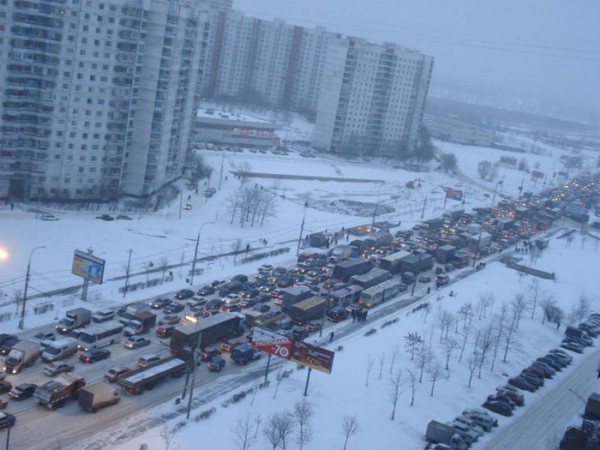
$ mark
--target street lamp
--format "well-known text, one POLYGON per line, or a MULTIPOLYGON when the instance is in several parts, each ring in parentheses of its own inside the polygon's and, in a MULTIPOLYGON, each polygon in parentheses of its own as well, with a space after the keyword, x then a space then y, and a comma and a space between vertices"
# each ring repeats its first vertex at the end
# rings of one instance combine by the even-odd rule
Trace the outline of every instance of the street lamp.
POLYGON ((31 262, 34 252, 39 249, 45 249, 45 246, 39 246, 32 249, 28 262, 26 274, 24 291, 22 307, 19 325, 19 329, 22 330, 24 329, 24 321, 26 306, 27 294, 30 275, 30 270, 31 262))
POLYGON ((192 270, 190 278, 190 285, 193 285, 193 281, 195 272, 196 263, 198 252, 200 238, 201 232, 204 226, 210 224, 214 224, 215 222, 216 221, 212 221, 204 223, 200 226, 196 241, 194 256, 192 263, 192 270))

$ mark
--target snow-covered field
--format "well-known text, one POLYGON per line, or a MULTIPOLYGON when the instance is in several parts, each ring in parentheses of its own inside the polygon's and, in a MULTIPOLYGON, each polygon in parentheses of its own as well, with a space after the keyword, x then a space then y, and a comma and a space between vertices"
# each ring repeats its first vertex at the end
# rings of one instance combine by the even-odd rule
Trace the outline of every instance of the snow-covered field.
MULTIPOLYGON (((401 171, 381 162, 347 162, 330 157, 304 158, 295 153, 288 156, 203 151, 203 156, 215 168, 209 184, 219 190, 211 199, 186 191, 167 208, 152 214, 127 213, 134 220, 105 222, 94 218, 105 211, 76 212, 52 211, 61 220, 53 222, 40 221, 22 205, 0 209, 0 247, 8 251, 8 258, 0 262, 0 313, 13 317, 0 323, 1 332, 17 331, 14 298, 23 290, 28 261, 31 269, 26 327, 49 321, 81 302, 78 294, 52 298, 56 312, 35 316, 30 308, 47 299, 30 299, 38 293, 80 284, 82 280, 71 274, 72 251, 93 249, 94 255, 106 260, 105 284, 90 286, 87 305, 96 308, 116 305, 184 288, 198 235, 202 256, 229 252, 238 239, 256 249, 263 238, 268 240, 268 248, 291 247, 290 252, 273 258, 272 264, 292 263, 305 211, 304 234, 372 222, 372 213, 359 217, 342 214, 336 204, 345 199, 384 204, 394 211, 376 217, 408 228, 424 218, 442 215, 444 204, 442 186, 463 188, 466 193, 465 209, 490 204, 497 179, 504 179, 500 193, 515 196, 523 183, 525 191, 542 189, 517 170, 504 170, 494 182, 480 182, 476 164, 485 158, 493 162, 506 152, 444 143, 442 151, 455 153, 464 178, 460 180, 434 170, 427 173, 401 171), (244 166, 255 172, 368 179, 381 181, 361 183, 292 180, 263 178, 252 180, 277 194, 277 216, 262 226, 241 228, 232 222, 226 207, 227 199, 241 184, 230 172, 244 166), (125 300, 119 290, 125 281, 112 279, 124 275, 131 249, 131 274, 145 271, 150 265, 189 263, 185 267, 173 269, 174 281, 161 286, 128 293, 125 300), (421 178, 420 187, 409 189, 406 182, 421 178), (191 203, 192 210, 180 210, 180 203, 191 203)), ((501 351, 491 372, 491 358, 484 363, 480 380, 476 372, 469 390, 468 356, 473 352, 473 335, 490 324, 503 304, 509 304, 517 293, 529 296, 532 277, 524 277, 498 263, 489 263, 485 269, 420 301, 431 304, 431 313, 401 311, 381 320, 359 324, 341 323, 338 335, 343 327, 357 328, 329 344, 327 335, 320 343, 336 351, 332 375, 312 371, 307 397, 303 396, 307 372, 288 362, 281 370, 288 372, 277 388, 277 370, 270 374, 271 386, 253 392, 237 403, 222 406, 230 397, 224 397, 193 411, 192 418, 213 407, 217 410, 210 418, 185 424, 185 415, 166 423, 163 428, 157 428, 111 448, 136 449, 145 442, 150 450, 167 448, 193 449, 201 446, 237 449, 232 430, 238 420, 248 418, 255 424, 260 417, 253 449, 271 448, 262 431, 272 413, 293 409, 295 403, 305 398, 313 406, 312 439, 304 449, 343 447, 342 424, 343 416, 356 416, 360 430, 349 439, 348 448, 422 448, 426 423, 431 419, 450 420, 466 407, 478 406, 503 381, 559 342, 562 331, 549 324, 542 325, 540 308, 532 319, 530 310, 523 314, 518 337, 505 362, 501 351), (451 356, 448 370, 438 379, 432 396, 431 374, 426 373, 416 389, 414 406, 410 405, 409 369, 420 376, 404 347, 404 337, 410 332, 419 333, 444 367, 446 357, 440 339, 439 315, 446 311, 455 317, 459 308, 469 302, 476 312, 481 297, 490 294, 496 300, 484 315, 475 314, 462 360, 457 349, 451 356), (395 420, 391 422, 390 378, 400 373, 402 384, 395 420), (377 332, 367 337, 363 333, 372 328, 377 332), (395 318, 399 319, 386 327, 381 324, 395 318)), ((583 293, 594 308, 599 308, 597 268, 598 239, 578 236, 571 244, 555 236, 536 264, 557 274, 557 281, 540 280, 540 289, 551 295, 567 314, 583 293)), ((199 265, 205 272, 193 280, 198 286, 211 280, 256 271, 256 264, 236 265, 231 257, 199 265)), ((532 168, 539 163, 539 171, 557 171, 560 149, 550 149, 543 155, 524 154, 532 168)), ((460 342, 462 326, 450 327, 449 336, 460 342)), ((462 208, 460 202, 448 200, 445 210, 462 208)), ((514 418, 500 418, 501 425, 516 419, 525 412, 520 410, 514 418)), ((133 276, 130 282, 145 281, 146 275, 133 276)), ((549 177, 547 187, 559 181, 549 177)), ((542 392, 526 396, 526 402, 542 392)), ((175 408, 169 402, 161 410, 175 408)), ((239 391, 257 386, 254 382, 239 391)))

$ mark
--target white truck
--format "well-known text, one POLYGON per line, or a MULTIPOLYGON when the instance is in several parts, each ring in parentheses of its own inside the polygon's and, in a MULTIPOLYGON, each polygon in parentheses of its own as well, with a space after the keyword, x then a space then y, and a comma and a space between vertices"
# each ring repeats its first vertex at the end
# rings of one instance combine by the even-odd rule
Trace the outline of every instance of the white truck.
POLYGON ((79 390, 78 397, 79 406, 85 411, 94 413, 99 409, 113 405, 118 403, 121 398, 118 392, 109 385, 105 383, 100 383, 89 386, 85 386, 79 390))
POLYGON ((62 334, 67 334, 71 331, 89 324, 91 321, 92 313, 89 309, 83 308, 77 308, 67 311, 65 317, 58 322, 55 327, 58 332, 62 334))
POLYGON ((85 381, 83 377, 69 373, 64 373, 40 386, 38 386, 34 393, 34 397, 38 399, 39 404, 45 406, 50 410, 54 410, 65 405, 69 399, 77 399, 80 389, 85 385, 85 381))
POLYGON ((454 427, 434 420, 429 422, 426 432, 426 441, 436 444, 443 444, 449 447, 453 450, 466 450, 468 446, 459 433, 458 434, 454 427))
POLYGON ((27 340, 19 342, 13 346, 6 358, 4 370, 10 374, 17 374, 25 367, 33 365, 40 355, 41 351, 40 345, 41 344, 27 340))
POLYGON ((78 350, 78 339, 68 337, 63 339, 52 341, 44 350, 41 355, 42 360, 46 362, 52 362, 60 360, 65 359, 76 353, 78 350))

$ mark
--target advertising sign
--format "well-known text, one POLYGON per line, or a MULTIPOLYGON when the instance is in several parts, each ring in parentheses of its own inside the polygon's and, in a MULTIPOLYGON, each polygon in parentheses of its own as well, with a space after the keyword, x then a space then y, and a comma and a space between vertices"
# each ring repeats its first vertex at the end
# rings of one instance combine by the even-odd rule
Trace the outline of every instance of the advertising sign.
POLYGON ((102 284, 105 261, 90 254, 77 250, 75 250, 72 268, 72 273, 97 284, 102 284))
POLYGON ((448 189, 450 188, 446 189, 446 198, 450 199, 459 200, 459 201, 463 199, 463 192, 462 190, 448 189))
POLYGON ((313 346, 301 341, 294 341, 292 348, 290 360, 299 364, 311 367, 313 369, 321 371, 330 374, 332 370, 334 356, 334 352, 320 347, 313 346))
POLYGON ((256 327, 254 330, 252 338, 252 346, 264 352, 286 359, 290 359, 292 340, 289 338, 265 329, 256 327))

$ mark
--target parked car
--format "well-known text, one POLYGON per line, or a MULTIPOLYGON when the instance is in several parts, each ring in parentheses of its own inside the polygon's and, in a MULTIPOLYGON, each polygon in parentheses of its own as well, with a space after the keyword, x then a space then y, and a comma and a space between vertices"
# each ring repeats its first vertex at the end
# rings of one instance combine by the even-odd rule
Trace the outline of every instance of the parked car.
POLYGON ((518 388, 524 390, 531 392, 534 392, 536 389, 536 387, 528 382, 527 380, 520 376, 516 376, 518 377, 509 378, 508 382, 509 384, 518 388))
POLYGON ((544 356, 536 359, 536 361, 543 363, 547 365, 552 369, 555 371, 561 371, 564 366, 559 362, 558 362, 551 358, 544 356))
POLYGON ((103 214, 101 215, 96 217, 96 219, 98 219, 106 221, 113 221, 114 219, 115 218, 108 214, 103 214))
POLYGON ((131 372, 133 370, 126 367, 115 367, 110 369, 105 373, 104 377, 110 382, 115 382, 120 378, 125 376, 131 372))
POLYGON ((181 317, 174 315, 164 315, 158 322, 159 325, 173 325, 177 324, 181 321, 181 317))
POLYGON ((549 354, 555 355, 561 358, 569 365, 572 361, 572 356, 570 355, 565 351, 561 349, 553 349, 549 351, 549 354))
POLYGON ((150 302, 150 307, 154 309, 161 309, 172 303, 172 300, 168 298, 157 298, 150 302))
POLYGON ((137 365, 140 367, 147 367, 153 363, 160 361, 161 357, 157 354, 148 354, 141 357, 137 359, 137 365))
POLYGON ((132 336, 128 338, 126 338, 123 342, 123 346, 126 348, 133 349, 137 349, 145 346, 150 345, 151 341, 148 339, 142 336, 132 336))
POLYGON ((206 286, 205 286, 198 291, 198 295, 204 296, 211 295, 215 293, 215 288, 212 286, 208 285, 206 286))
POLYGON ((160 338, 165 338, 170 337, 175 327, 175 325, 164 324, 158 326, 155 331, 156 336, 160 338))
POLYGON ((243 298, 240 302, 240 306, 244 308, 248 307, 252 307, 256 305, 256 303, 257 303, 255 298, 243 298))
POLYGON ((552 378, 554 373, 551 368, 544 364, 538 362, 534 362, 528 367, 522 370, 525 372, 528 372, 540 378, 552 378))
POLYGON ((513 409, 516 407, 516 404, 511 400, 509 396, 501 392, 497 391, 496 394, 488 395, 486 401, 499 401, 503 402, 507 404, 513 409))
POLYGON ((7 400, 4 398, 0 397, 0 410, 6 409, 6 408, 8 405, 8 400, 7 400))
POLYGON ((30 340, 35 342, 40 343, 44 341, 54 341, 56 338, 54 332, 40 331, 30 338, 30 340))
POLYGON ((457 416, 452 423, 452 425, 458 425, 462 427, 466 427, 468 429, 472 431, 476 434, 478 438, 482 436, 485 431, 484 428, 478 425, 473 421, 470 418, 462 416, 457 416))
POLYGON ((44 367, 43 372, 46 375, 51 376, 55 376, 61 373, 72 372, 74 369, 74 365, 68 362, 59 361, 50 364, 44 367))
POLYGON ((518 392, 516 388, 514 390, 508 388, 515 388, 512 386, 506 386, 503 388, 501 387, 497 388, 497 392, 502 394, 508 396, 511 400, 516 406, 523 406, 524 404, 524 395, 519 392, 518 392))
POLYGON ((536 390, 544 385, 544 379, 532 374, 532 373, 525 372, 521 372, 520 376, 525 379, 528 383, 534 386, 535 386, 536 390))
POLYGON ((423 283, 427 283, 431 282, 431 277, 427 275, 419 275, 418 280, 418 281, 423 283))
POLYGON ((194 296, 194 292, 192 290, 188 289, 183 289, 177 292, 176 291, 175 298, 181 300, 182 300, 193 297, 194 296))
POLYGON ((93 363, 110 357, 111 353, 108 349, 95 348, 81 353, 78 356, 79 360, 85 363, 93 363))
POLYGON ((27 383, 23 383, 13 387, 8 394, 13 400, 23 400, 32 397, 37 387, 37 384, 27 383))
POLYGON ((216 372, 220 372, 223 368, 225 365, 225 360, 219 356, 215 356, 210 359, 208 363, 208 370, 211 371, 216 372))
POLYGON ((201 361, 205 361, 206 362, 211 360, 212 358, 220 356, 222 353, 220 350, 216 349, 203 349, 201 352, 200 357, 201 355, 201 361))
POLYGON ((93 322, 100 323, 105 322, 111 320, 116 317, 115 316, 115 312, 112 310, 100 310, 102 311, 97 311, 93 313, 91 319, 93 322))
POLYGON ((14 345, 20 342, 20 340, 17 336, 13 335, 7 335, 7 337, 3 338, 0 342, 0 354, 3 355, 7 355, 10 351, 14 345))
POLYGON ((485 408, 504 416, 512 416, 513 412, 511 406, 501 401, 487 401, 481 405, 485 408))
POLYGON ((2 412, 1 414, 0 412, 0 428, 12 427, 14 426, 16 422, 16 418, 14 415, 7 413, 2 412))
POLYGON ((584 348, 582 345, 572 341, 564 340, 560 345, 561 348, 572 351, 578 353, 583 353, 584 348))
POLYGON ((465 417, 470 418, 474 422, 486 430, 489 431, 494 427, 498 426, 498 420, 494 417, 489 414, 485 411, 478 409, 465 409, 462 414, 465 417))
POLYGON ((7 393, 12 389, 12 383, 6 380, 0 380, 0 394, 7 393))
POLYGON ((52 214, 46 213, 42 214, 41 213, 40 219, 43 221, 58 221, 59 219, 59 218, 52 214))
POLYGON ((166 314, 171 315, 178 313, 184 310, 185 308, 184 304, 183 304, 179 302, 171 302, 171 303, 164 307, 163 310, 166 314))

